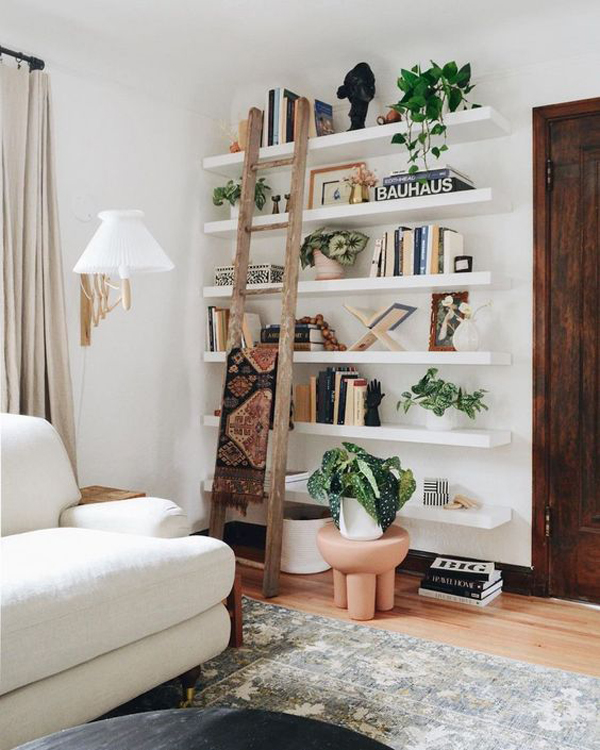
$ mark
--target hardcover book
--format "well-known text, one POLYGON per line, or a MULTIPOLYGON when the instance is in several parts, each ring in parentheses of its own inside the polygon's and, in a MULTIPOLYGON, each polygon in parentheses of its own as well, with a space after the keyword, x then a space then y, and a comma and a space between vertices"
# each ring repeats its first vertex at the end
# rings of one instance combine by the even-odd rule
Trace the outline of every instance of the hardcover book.
POLYGON ((329 135, 334 133, 333 120, 333 109, 332 105, 326 103, 315 99, 314 106, 314 112, 316 131, 317 136, 329 135))
POLYGON ((437 195, 461 191, 474 189, 474 186, 454 177, 446 177, 446 178, 430 180, 423 182, 414 181, 416 182, 403 183, 396 185, 382 185, 374 188, 376 201, 380 201, 437 195))
POLYGON ((483 607, 487 606, 489 604, 501 594, 501 589, 497 590, 489 596, 484 599, 475 599, 467 597, 439 591, 434 591, 426 588, 420 587, 418 591, 419 595, 431 598, 458 603, 466 604, 470 606, 483 607))
POLYGON ((495 567, 493 562, 467 560, 451 557, 437 557, 431 565, 429 569, 431 573, 444 573, 449 574, 466 579, 484 581, 489 581, 495 572, 495 567))

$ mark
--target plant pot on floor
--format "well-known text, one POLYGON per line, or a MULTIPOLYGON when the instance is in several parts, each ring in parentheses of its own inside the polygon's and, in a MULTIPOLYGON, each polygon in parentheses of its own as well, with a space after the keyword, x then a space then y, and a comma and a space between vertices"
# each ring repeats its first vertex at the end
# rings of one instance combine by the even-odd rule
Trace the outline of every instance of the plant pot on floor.
POLYGON ((344 538, 355 541, 368 541, 378 539, 383 535, 383 531, 380 525, 364 508, 355 498, 342 497, 340 503, 339 531, 344 538))
POLYGON ((317 534, 320 528, 331 522, 330 514, 326 509, 308 506, 298 507, 293 506, 286 509, 283 523, 281 568, 283 572, 295 574, 308 574, 322 572, 329 569, 330 565, 322 558, 317 546, 317 534))
POLYGON ((426 410, 426 420, 425 425, 428 430, 435 431, 450 431, 454 429, 455 425, 455 419, 454 410, 448 408, 441 417, 434 414, 434 412, 430 410, 426 410))
POLYGON ((314 260, 317 280, 332 280, 344 278, 344 268, 339 262, 326 256, 319 250, 314 250, 314 260))

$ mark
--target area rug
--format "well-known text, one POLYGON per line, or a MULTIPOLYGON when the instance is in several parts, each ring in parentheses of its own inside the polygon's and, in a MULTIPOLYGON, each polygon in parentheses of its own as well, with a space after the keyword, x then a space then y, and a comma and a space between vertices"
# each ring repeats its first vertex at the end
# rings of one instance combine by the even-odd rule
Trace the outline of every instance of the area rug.
MULTIPOLYGON (((538 666, 377 629, 300 612, 244 598, 244 648, 228 650, 203 666, 202 687, 194 702, 197 707, 222 706, 259 708, 307 716, 345 726, 400 750, 600 750, 600 679, 538 666)), ((174 687, 166 686, 145 696, 136 710, 160 707, 152 703, 152 696, 166 702, 177 700, 174 687)))

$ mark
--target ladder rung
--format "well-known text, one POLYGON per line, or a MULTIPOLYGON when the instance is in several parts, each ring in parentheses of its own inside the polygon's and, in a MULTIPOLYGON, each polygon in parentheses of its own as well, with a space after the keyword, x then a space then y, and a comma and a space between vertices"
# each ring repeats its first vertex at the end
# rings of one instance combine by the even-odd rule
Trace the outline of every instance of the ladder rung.
POLYGON ((292 165, 295 162, 293 157, 261 162, 252 166, 253 171, 258 171, 262 169, 279 167, 292 165))
POLYGON ((268 231, 278 229, 287 228, 289 222, 284 222, 276 223, 268 225, 264 225, 252 226, 249 228, 251 232, 268 231))

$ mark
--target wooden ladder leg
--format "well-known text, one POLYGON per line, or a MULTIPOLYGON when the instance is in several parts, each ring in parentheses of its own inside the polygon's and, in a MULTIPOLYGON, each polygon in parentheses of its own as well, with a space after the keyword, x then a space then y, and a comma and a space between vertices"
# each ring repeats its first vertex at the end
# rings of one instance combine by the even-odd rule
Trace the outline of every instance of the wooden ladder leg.
MULTIPOLYGON (((262 112, 257 108, 252 108, 249 113, 248 134, 242 177, 242 188, 238 221, 234 267, 234 276, 226 351, 227 355, 233 347, 240 346, 241 342, 243 318, 244 314, 251 234, 251 229, 254 206, 256 175, 255 167, 258 161, 262 128, 262 112)), ((222 539, 226 515, 225 508, 213 502, 211 506, 211 513, 209 531, 210 536, 222 539)), ((226 373, 225 372, 223 384, 224 393, 226 373)))
POLYGON ((309 119, 309 101, 302 97, 298 102, 298 111, 291 179, 289 219, 287 234, 278 361, 271 469, 271 487, 268 500, 267 521, 267 534, 263 583, 263 596, 268 597, 276 596, 279 588, 283 518, 290 410, 297 292, 302 226, 302 220, 309 119))

